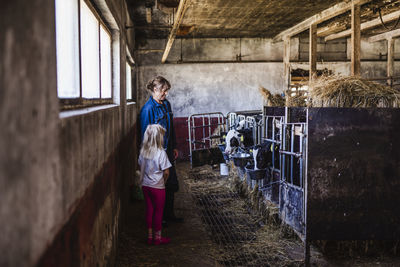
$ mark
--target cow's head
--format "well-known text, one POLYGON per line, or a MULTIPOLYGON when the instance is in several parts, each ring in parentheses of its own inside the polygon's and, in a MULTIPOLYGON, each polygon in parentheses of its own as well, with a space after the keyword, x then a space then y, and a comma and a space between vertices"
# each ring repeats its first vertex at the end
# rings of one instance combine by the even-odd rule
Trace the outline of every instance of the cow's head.
POLYGON ((272 143, 271 142, 267 142, 260 145, 255 146, 253 149, 254 167, 255 165, 254 169, 264 169, 271 165, 272 161, 272 154, 271 147, 272 143))

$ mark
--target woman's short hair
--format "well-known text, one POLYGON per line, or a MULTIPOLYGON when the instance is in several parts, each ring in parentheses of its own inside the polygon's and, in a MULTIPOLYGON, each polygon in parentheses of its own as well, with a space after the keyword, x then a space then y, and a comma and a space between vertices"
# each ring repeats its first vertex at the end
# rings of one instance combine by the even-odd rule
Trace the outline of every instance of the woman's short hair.
POLYGON ((168 91, 171 87, 171 86, 168 80, 161 76, 158 76, 154 78, 147 83, 146 87, 149 91, 154 92, 154 89, 158 89, 159 90, 164 87, 166 86, 168 91))
POLYGON ((147 127, 143 137, 143 141, 140 153, 143 157, 148 158, 152 158, 158 150, 163 149, 164 139, 164 137, 166 130, 165 128, 158 124, 149 124, 147 127))

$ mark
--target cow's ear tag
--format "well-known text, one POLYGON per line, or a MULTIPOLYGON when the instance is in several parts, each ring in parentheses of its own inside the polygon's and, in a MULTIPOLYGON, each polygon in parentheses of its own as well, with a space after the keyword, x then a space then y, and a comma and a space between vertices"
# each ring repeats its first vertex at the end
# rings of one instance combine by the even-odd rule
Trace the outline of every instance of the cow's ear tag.
POLYGON ((240 139, 243 143, 244 140, 244 138, 243 134, 240 138, 240 139))
POLYGON ((253 151, 254 150, 250 149, 250 153, 253 153, 253 151))
POLYGON ((274 146, 271 146, 271 150, 270 148, 271 152, 274 152, 274 146))

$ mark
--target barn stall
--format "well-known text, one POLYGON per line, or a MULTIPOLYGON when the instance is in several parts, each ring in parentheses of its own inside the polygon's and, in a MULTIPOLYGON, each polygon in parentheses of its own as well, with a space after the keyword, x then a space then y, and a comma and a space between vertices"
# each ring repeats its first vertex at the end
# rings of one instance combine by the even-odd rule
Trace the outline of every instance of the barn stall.
POLYGON ((305 244, 305 258, 309 257, 309 246, 312 241, 323 240, 398 240, 400 236, 400 220, 398 203, 400 199, 397 193, 399 189, 400 159, 398 134, 400 130, 400 111, 395 108, 323 108, 269 107, 265 106, 263 112, 261 142, 269 142, 272 149, 268 170, 261 175, 252 175, 254 164, 250 148, 241 152, 250 152, 239 162, 234 153, 230 158, 242 181, 246 181, 250 189, 254 189, 256 183, 263 196, 262 201, 268 201, 279 208, 279 218, 300 236, 305 244))

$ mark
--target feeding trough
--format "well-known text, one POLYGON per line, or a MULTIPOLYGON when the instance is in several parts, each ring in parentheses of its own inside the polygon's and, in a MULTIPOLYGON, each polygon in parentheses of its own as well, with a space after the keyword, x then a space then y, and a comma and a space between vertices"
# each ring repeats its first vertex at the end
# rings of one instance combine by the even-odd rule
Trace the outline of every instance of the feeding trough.
POLYGON ((237 167, 244 168, 249 161, 250 161, 251 157, 252 156, 248 153, 235 153, 237 154, 233 154, 231 157, 233 160, 235 166, 237 167))
POLYGON ((252 188, 254 188, 255 184, 258 183, 260 189, 266 186, 270 183, 270 179, 271 177, 269 168, 259 169, 254 170, 254 166, 253 164, 249 164, 245 166, 245 170, 247 175, 248 181, 251 185, 252 188))

